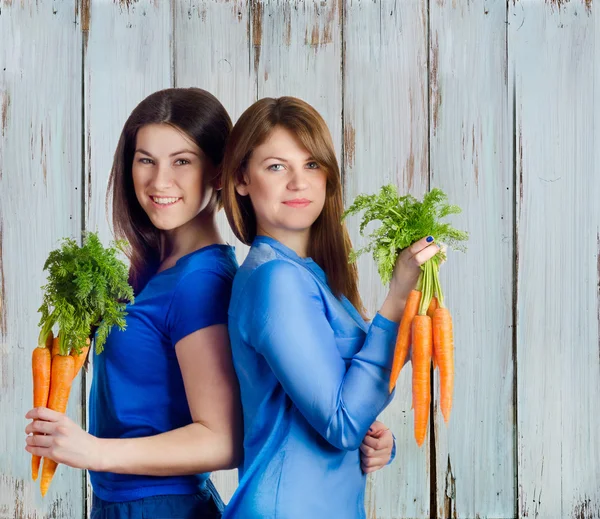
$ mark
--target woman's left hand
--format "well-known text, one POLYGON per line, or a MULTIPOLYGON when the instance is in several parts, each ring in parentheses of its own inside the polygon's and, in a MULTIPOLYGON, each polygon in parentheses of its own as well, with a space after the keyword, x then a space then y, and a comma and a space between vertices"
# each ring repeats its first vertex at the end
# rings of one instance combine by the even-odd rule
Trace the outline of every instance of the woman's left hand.
POLYGON ((31 454, 49 458, 57 462, 74 468, 94 470, 98 465, 100 459, 98 438, 91 435, 65 415, 44 407, 29 410, 25 418, 34 420, 26 428, 26 450, 31 454))
POLYGON ((393 436, 390 430, 382 422, 375 421, 372 425, 369 431, 363 440, 360 448, 361 454, 361 467, 364 473, 369 473, 377 471, 387 465, 390 461, 394 442, 393 436))

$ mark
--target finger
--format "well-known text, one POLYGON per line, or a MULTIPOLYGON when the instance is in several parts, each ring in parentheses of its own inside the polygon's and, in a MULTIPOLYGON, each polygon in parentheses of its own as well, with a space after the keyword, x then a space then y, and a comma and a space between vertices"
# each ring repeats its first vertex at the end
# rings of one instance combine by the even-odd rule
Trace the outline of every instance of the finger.
POLYGON ((434 256, 439 252, 439 248, 435 243, 430 245, 413 256, 414 262, 419 266, 423 264, 434 256))
POLYGON ((374 455, 377 451, 363 442, 360 447, 360 452, 361 450, 362 455, 369 457, 374 455))
POLYGON ((379 421, 375 421, 371 426, 367 434, 372 436, 382 432, 388 429, 386 425, 379 421))
POLYGON ((54 421, 58 421, 64 414, 52 410, 45 407, 39 407, 31 410, 25 415, 26 418, 36 420, 54 421))
POLYGON ((49 458, 49 454, 50 450, 49 448, 41 447, 36 447, 27 445, 25 448, 26 451, 33 455, 40 456, 40 457, 49 458))
POLYGON ((428 247, 434 242, 434 238, 431 236, 427 236, 416 242, 411 245, 408 249, 412 256, 417 254, 428 247))
POLYGON ((370 467, 360 465, 364 473, 367 474, 372 473, 384 467, 383 466, 383 465, 374 466, 370 467))
POLYGON ((49 422, 41 420, 36 420, 27 425, 25 430, 26 434, 38 433, 39 434, 52 434, 54 431, 56 422, 49 422))
POLYGON ((47 448, 51 446, 54 440, 53 436, 41 435, 31 435, 26 437, 26 441, 27 445, 34 447, 42 447, 47 448))
POLYGON ((382 436, 384 437, 378 438, 368 436, 363 439, 363 442, 366 446, 378 451, 387 447, 391 447, 392 443, 387 437, 387 435, 382 436))

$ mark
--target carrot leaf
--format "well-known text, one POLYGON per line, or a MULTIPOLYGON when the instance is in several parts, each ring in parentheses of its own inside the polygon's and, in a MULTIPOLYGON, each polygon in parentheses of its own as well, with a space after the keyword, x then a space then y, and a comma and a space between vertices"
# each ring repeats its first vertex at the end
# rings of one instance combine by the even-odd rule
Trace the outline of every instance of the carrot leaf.
POLYGON ((123 249, 122 242, 115 242, 110 248, 104 248, 96 233, 85 234, 82 247, 74 239, 64 239, 60 248, 51 251, 44 265, 44 269, 47 273, 47 283, 42 287, 44 291, 42 304, 39 309, 41 316, 39 324, 41 328, 39 341, 44 341, 54 326, 58 326, 60 341, 60 353, 64 355, 74 351, 80 354, 88 336, 97 328, 95 343, 96 352, 100 353, 103 349, 109 331, 116 324, 122 331, 125 327, 126 303, 135 301, 133 291, 128 282, 128 271, 126 266, 117 256, 118 251, 123 249))
MULTIPOLYGON (((371 223, 377 221, 381 224, 368 235, 369 241, 365 247, 351 252, 349 260, 354 263, 361 254, 371 252, 377 264, 380 277, 384 283, 388 283, 391 279, 396 260, 400 251, 426 236, 433 236, 437 243, 443 243, 457 250, 464 251, 466 247, 461 243, 469 238, 467 233, 456 229, 443 220, 448 216, 462 212, 459 207, 448 203, 447 195, 441 190, 436 188, 425 194, 421 201, 411 195, 399 196, 396 187, 392 185, 385 185, 377 194, 357 196, 352 204, 343 214, 343 218, 363 212, 360 224, 360 234, 364 237, 367 226, 371 223)), ((445 258, 441 251, 431 260, 435 269, 439 269, 439 265, 445 258)), ((432 274, 431 270, 426 277, 432 274)))

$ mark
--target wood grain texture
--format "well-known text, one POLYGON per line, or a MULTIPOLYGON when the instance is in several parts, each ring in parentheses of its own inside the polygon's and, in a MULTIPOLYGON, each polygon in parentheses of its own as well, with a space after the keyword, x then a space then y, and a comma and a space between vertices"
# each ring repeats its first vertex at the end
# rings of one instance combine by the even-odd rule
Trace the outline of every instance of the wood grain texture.
POLYGON ((332 0, 325 2, 318 0, 290 0, 253 0, 251 21, 252 63, 256 77, 257 98, 288 96, 299 97, 313 106, 324 118, 332 135, 337 156, 341 157, 342 127, 342 79, 341 68, 342 58, 341 9, 343 0, 332 0))
MULTIPOLYGON (((107 2, 100 0, 90 0, 91 4, 85 5, 87 29, 84 33, 83 55, 84 123, 85 226, 86 230, 97 232, 106 246, 113 238, 112 219, 112 206, 106 204, 107 186, 116 146, 124 123, 135 106, 152 92, 172 86, 172 17, 169 3, 144 0, 136 2, 107 2)), ((93 371, 91 363, 86 378, 86 393, 89 397, 93 371)), ((88 477, 87 508, 91 508, 92 489, 88 477)))
POLYGON ((583 3, 574 2, 549 5, 540 2, 521 2, 510 6, 510 53, 514 56, 517 247, 517 394, 518 516, 538 517, 591 518, 600 516, 600 407, 597 396, 600 385, 600 370, 598 326, 598 251, 600 175, 598 157, 598 14, 583 3))
POLYGON ((106 2, 102 0, 92 0, 89 17, 89 31, 84 42, 85 159, 86 196, 85 201, 86 229, 99 232, 105 244, 112 238, 112 221, 106 210, 106 192, 114 154, 122 128, 131 111, 148 95, 158 90, 172 86, 172 15, 169 3, 150 0, 141 0, 134 2, 106 2))
MULTIPOLYGON (((208 0, 190 4, 182 2, 175 2, 174 21, 174 77, 176 87, 198 87, 207 90, 218 98, 227 110, 234 124, 244 110, 255 101, 256 91, 256 78, 249 59, 251 49, 249 37, 250 11, 249 2, 240 0, 225 2, 217 0, 208 0)), ((236 470, 214 472, 211 477, 224 502, 228 502, 238 485, 238 474, 236 470)), ((236 239, 228 224, 224 211, 220 211, 217 217, 220 232, 225 241, 235 246, 238 260, 241 264, 249 248, 236 239)))
MULTIPOLYGON (((427 2, 415 0, 400 2, 384 1, 346 1, 344 16, 344 174, 345 199, 348 206, 359 193, 374 193, 384 184, 395 183, 402 194, 410 192, 420 197, 428 188, 427 13, 427 2)), ((369 478, 366 500, 368 517, 381 519, 429 517, 430 510, 429 475, 430 460, 428 442, 419 450, 414 439, 411 384, 412 372, 411 365, 407 364, 400 374, 394 400, 380 418, 396 435, 397 457, 395 462, 369 478)), ((364 256, 359 260, 360 290, 370 317, 378 310, 387 292, 380 280, 375 263, 371 257, 364 256)), ((359 218, 353 216, 347 223, 355 248, 362 247, 366 242, 358 233, 359 218)))
MULTIPOLYGON (((0 412, 2 447, 0 451, 0 517, 20 518, 49 517, 69 519, 83 516, 83 472, 59 465, 46 498, 42 500, 38 482, 31 481, 31 457, 25 450, 25 413, 32 407, 31 354, 37 344, 39 315, 37 311, 42 299, 41 287, 47 279, 42 269, 49 251, 59 246, 60 238, 72 237, 79 241, 81 234, 81 33, 74 1, 59 3, 43 0, 32 4, 20 2, 2 4, 0 14, 0 201, 0 412)), ((82 393, 79 379, 72 388, 67 414, 74 420, 81 422, 82 393)))
POLYGON ((454 403, 449 425, 445 425, 439 406, 439 371, 435 371, 434 402, 437 518, 509 518, 515 513, 515 448, 513 338, 513 181, 507 51, 506 4, 477 0, 471 2, 435 2, 430 5, 430 119, 431 187, 438 187, 448 194, 449 200, 463 209, 463 214, 449 219, 455 226, 470 233, 467 254, 450 251, 448 262, 442 267, 441 278, 446 304, 453 315, 455 347, 455 372, 454 403))
MULTIPOLYGON (((178 1, 174 5, 174 69, 175 87, 197 87, 205 89, 217 97, 225 107, 234 123, 239 117, 256 99, 256 78, 250 62, 251 49, 249 36, 250 26, 250 3, 245 0, 238 0, 227 2, 216 0, 206 0, 190 4, 178 1)), ((235 246, 238 260, 241 264, 249 249, 236 239, 228 224, 224 211, 220 211, 217 217, 220 232, 225 241, 235 246)), ((230 485, 228 493, 233 490, 230 485)))

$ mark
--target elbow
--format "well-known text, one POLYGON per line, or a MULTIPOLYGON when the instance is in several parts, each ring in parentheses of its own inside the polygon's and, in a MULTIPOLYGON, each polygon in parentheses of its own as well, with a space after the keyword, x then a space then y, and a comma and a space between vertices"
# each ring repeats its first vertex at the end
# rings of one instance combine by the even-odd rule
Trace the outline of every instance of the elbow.
POLYGON ((229 470, 234 469, 240 466, 243 460, 243 434, 222 434, 220 438, 219 447, 218 446, 219 452, 217 466, 214 470, 229 470))
POLYGON ((241 441, 236 441, 236 439, 232 439, 226 449, 226 456, 224 457, 222 470, 228 470, 235 469, 240 466, 243 460, 243 446, 241 441))

